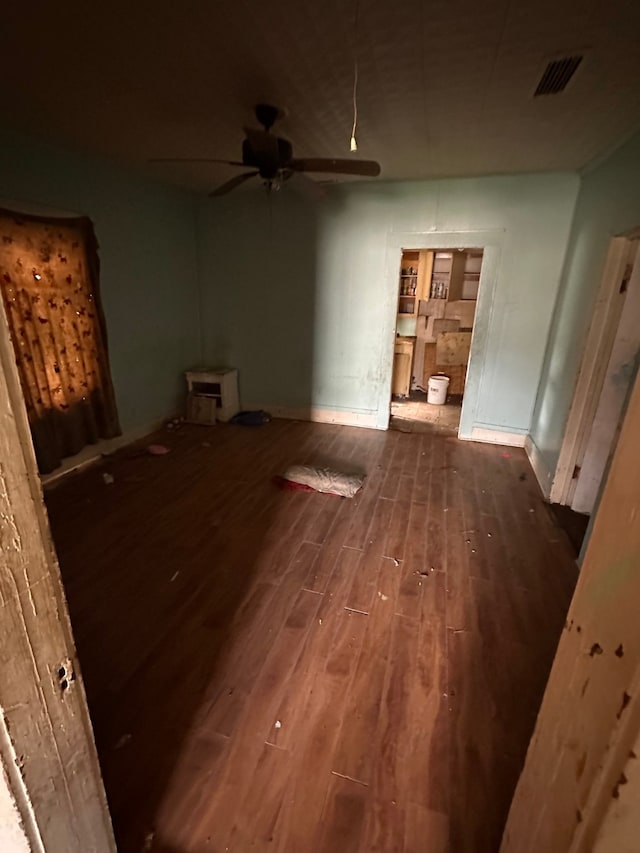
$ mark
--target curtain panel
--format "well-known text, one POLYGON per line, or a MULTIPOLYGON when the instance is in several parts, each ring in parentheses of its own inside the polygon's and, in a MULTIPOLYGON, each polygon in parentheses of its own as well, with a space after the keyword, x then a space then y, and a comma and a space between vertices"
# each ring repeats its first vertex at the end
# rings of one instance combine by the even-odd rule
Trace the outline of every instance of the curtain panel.
POLYGON ((106 328, 100 301, 98 247, 91 221, 87 218, 61 219, 26 215, 0 209, 0 283, 6 315, 12 339, 40 473, 48 473, 60 465, 62 458, 77 453, 86 445, 121 434, 108 359, 106 328))

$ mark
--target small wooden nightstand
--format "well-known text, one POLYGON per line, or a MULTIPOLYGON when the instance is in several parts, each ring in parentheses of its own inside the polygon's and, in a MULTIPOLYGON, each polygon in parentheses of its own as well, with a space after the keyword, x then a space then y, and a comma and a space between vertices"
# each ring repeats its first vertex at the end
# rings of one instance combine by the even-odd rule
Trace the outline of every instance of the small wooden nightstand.
POLYGON ((193 368, 185 373, 188 387, 187 415, 186 420, 191 423, 208 424, 213 424, 217 421, 226 422, 240 410, 238 391, 238 371, 234 368, 193 368))

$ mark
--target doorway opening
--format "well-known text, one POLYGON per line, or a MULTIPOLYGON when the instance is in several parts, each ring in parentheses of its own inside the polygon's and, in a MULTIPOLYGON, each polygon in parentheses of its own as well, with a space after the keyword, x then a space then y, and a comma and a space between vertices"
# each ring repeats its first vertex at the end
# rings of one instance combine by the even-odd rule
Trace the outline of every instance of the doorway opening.
POLYGON ((403 250, 401 257, 393 367, 390 428, 405 431, 434 431, 458 434, 471 345, 483 256, 483 250, 462 248, 453 249, 403 250))
POLYGON ((640 253, 638 249, 639 234, 635 232, 626 236, 614 238, 611 242, 602 282, 596 300, 565 434, 550 496, 552 504, 560 505, 575 525, 577 515, 586 531, 589 517, 594 513, 610 459, 615 449, 629 393, 637 372, 640 349, 640 253))

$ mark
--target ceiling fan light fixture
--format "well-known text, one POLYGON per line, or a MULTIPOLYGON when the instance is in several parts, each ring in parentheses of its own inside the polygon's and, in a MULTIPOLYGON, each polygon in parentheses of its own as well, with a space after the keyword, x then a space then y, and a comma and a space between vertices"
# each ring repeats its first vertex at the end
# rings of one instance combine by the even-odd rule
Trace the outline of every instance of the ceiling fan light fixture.
MULTIPOLYGON (((199 162, 224 163, 228 165, 252 169, 228 180, 210 193, 210 198, 224 195, 254 177, 259 177, 268 190, 278 190, 290 178, 295 174, 301 174, 304 180, 305 173, 322 173, 351 175, 363 177, 377 177, 381 170, 378 162, 353 158, 294 158, 291 142, 270 132, 271 125, 283 112, 277 108, 262 104, 256 107, 256 116, 263 126, 262 130, 245 127, 245 137, 242 143, 242 157, 240 161, 210 159, 193 161, 199 162)), ((354 124, 350 139, 350 148, 352 153, 357 151, 355 115, 354 124)), ((163 158, 160 162, 190 162, 189 158, 163 158)))

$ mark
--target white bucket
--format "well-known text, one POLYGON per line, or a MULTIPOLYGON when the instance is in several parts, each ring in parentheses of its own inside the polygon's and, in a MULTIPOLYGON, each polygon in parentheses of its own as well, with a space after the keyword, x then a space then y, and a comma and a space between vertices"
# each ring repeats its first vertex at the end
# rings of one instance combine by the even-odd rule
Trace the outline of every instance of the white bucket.
POLYGON ((430 377, 428 381, 427 402, 431 404, 440 405, 446 404, 447 391, 450 380, 449 377, 441 375, 435 375, 430 377))

